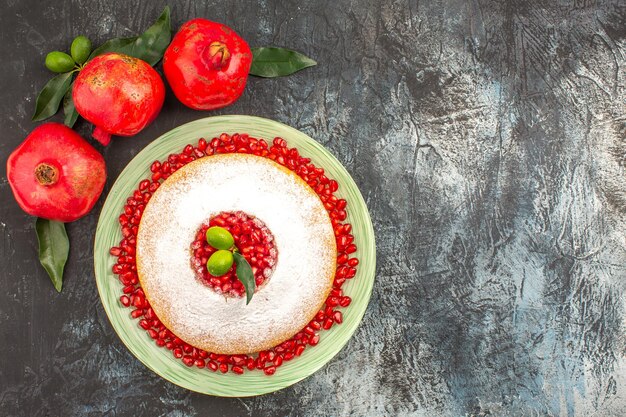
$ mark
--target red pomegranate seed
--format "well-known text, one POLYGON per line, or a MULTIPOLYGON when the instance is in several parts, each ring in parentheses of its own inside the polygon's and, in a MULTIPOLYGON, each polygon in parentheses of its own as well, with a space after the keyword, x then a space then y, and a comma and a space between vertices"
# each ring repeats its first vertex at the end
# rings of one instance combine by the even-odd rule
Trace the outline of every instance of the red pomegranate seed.
POLYGON ((128 296, 124 295, 123 294, 120 298, 120 303, 126 307, 128 307, 130 304, 130 298, 128 296))
POLYGON ((334 306, 332 307, 339 305, 339 298, 337 297, 332 296, 327 299, 326 304, 328 306, 334 306))
POLYGON ((189 367, 193 366, 193 365, 195 361, 194 360, 191 356, 187 355, 183 357, 182 360, 185 365, 189 367))
POLYGON ((218 368, 218 364, 217 363, 213 361, 209 361, 207 364, 207 369, 209 369, 215 372, 218 368))
POLYGON ((268 367, 263 370, 265 374, 269 376, 274 374, 276 370, 276 368, 275 366, 271 366, 269 367, 268 367))
POLYGON ((224 363, 222 363, 219 365, 219 369, 222 373, 226 373, 228 370, 228 364, 224 363))
POLYGON ((304 351, 305 350, 305 346, 303 345, 298 345, 295 350, 294 352, 296 356, 300 356, 304 351))
POLYGON ((173 355, 177 358, 179 359, 183 357, 183 353, 182 349, 178 348, 177 348, 173 350, 173 355))
POLYGON ((332 318, 326 318, 323 323, 322 326, 323 329, 326 330, 327 330, 331 328, 334 322, 332 318))
POLYGON ((349 306, 351 302, 351 298, 347 296, 340 298, 340 306, 345 307, 349 306))
POLYGON ((341 324, 343 321, 343 316, 341 312, 342 311, 335 311, 335 312, 333 315, 333 319, 336 323, 341 324))
POLYGON ((337 257, 337 264, 341 265, 346 263, 349 261, 348 256, 347 254, 343 253, 337 257))
POLYGON ((242 374, 244 373, 244 369, 242 367, 238 366, 233 366, 232 369, 233 372, 237 374, 242 374))
POLYGON ((196 359, 195 362, 194 361, 196 367, 200 368, 204 368, 205 366, 205 361, 202 359, 196 359))
POLYGON ((341 289, 337 288, 333 288, 330 293, 331 296, 339 297, 342 296, 343 292, 341 289))

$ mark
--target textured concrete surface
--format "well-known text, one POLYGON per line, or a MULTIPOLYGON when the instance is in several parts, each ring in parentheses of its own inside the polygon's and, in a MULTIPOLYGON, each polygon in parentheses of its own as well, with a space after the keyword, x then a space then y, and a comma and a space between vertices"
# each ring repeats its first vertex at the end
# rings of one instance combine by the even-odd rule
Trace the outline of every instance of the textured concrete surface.
MULTIPOLYGON (((211 113, 186 110, 170 93, 160 118, 135 138, 117 139, 103 151, 109 166, 108 188, 128 161, 155 137, 182 123, 212 114, 251 114, 275 119, 300 129, 327 146, 350 170, 367 200, 377 233, 379 266, 373 297, 361 327, 343 351, 313 377, 280 392, 258 398, 226 399, 201 396, 173 386, 150 372, 125 349, 108 323, 97 294, 92 269, 92 241, 101 202, 90 215, 68 227, 72 245, 64 293, 56 294, 37 260, 33 219, 21 212, 11 196, 4 165, 7 155, 36 125, 30 121, 36 95, 50 75, 42 65, 46 51, 67 48, 74 35, 86 34, 98 43, 113 36, 131 36, 149 25, 160 14, 163 2, 83 0, 71 2, 0 0, 0 55, 4 61, 0 82, 0 231, 0 341, 0 416, 187 416, 200 415, 337 416, 626 415, 626 122, 625 107, 626 4, 621 0, 498 1, 494 0, 406 1, 171 1, 174 26, 199 15, 232 25, 253 45, 289 46, 316 58, 320 65, 283 80, 251 79, 243 97, 230 108, 211 113)), ((80 122, 78 131, 88 137, 91 126, 80 122)))

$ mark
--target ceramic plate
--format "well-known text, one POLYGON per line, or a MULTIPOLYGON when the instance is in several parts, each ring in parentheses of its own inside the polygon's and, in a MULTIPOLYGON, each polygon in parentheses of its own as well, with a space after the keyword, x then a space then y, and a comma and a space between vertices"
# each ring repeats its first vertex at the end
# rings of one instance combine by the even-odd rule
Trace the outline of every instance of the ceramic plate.
POLYGON ((205 118, 182 125, 161 136, 150 144, 135 157, 122 172, 110 191, 101 213, 96 231, 94 260, 97 285, 104 308, 112 325, 122 341, 133 354, 151 370, 173 383, 190 390, 210 395, 231 397, 260 395, 287 387, 311 375, 332 359, 348 341, 358 326, 366 310, 372 291, 375 269, 375 242, 372 224, 365 202, 355 183, 341 163, 322 146, 302 132, 275 121, 256 117, 234 115, 205 118), (352 224, 354 237, 358 250, 355 254, 360 260, 356 276, 342 286, 344 293, 352 298, 352 304, 343 310, 344 322, 320 333, 320 343, 316 346, 307 348, 304 353, 279 367, 274 375, 268 376, 257 370, 239 375, 229 372, 224 374, 194 367, 187 367, 168 350, 157 346, 144 330, 130 316, 131 309, 123 307, 119 301, 122 285, 110 270, 116 259, 108 253, 110 248, 117 245, 122 238, 118 218, 126 201, 141 180, 150 176, 149 167, 153 161, 166 159, 170 153, 180 153, 186 144, 196 145, 199 138, 203 137, 209 140, 223 133, 247 133, 253 137, 262 138, 270 142, 276 137, 283 137, 290 147, 297 147, 303 156, 311 158, 315 166, 323 167, 328 177, 337 180, 340 186, 336 195, 348 201, 348 222, 352 224))

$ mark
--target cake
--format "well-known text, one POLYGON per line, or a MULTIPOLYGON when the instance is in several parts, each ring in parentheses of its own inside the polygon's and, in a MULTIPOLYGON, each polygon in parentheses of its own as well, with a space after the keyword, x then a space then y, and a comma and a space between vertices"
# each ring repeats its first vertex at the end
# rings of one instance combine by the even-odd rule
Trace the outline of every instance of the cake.
POLYGON ((209 352, 231 355, 259 352, 276 346, 303 330, 322 308, 332 288, 337 266, 337 247, 335 233, 327 210, 315 191, 297 174, 268 158, 242 153, 227 153, 197 159, 178 169, 157 188, 143 210, 136 240, 136 270, 140 285, 155 314, 167 329, 186 343, 209 352), (217 291, 203 280, 194 266, 191 245, 202 226, 221 213, 244 213, 270 231, 275 249, 275 262, 266 272, 266 281, 257 288, 251 301, 246 306, 246 298, 217 291))

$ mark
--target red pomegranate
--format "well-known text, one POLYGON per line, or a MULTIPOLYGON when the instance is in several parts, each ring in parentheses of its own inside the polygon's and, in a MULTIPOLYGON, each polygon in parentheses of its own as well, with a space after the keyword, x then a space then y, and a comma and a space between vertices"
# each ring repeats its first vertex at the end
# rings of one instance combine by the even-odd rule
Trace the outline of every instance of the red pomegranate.
POLYGON ((156 118, 164 102, 165 92, 163 81, 157 72, 147 62, 126 55, 115 53, 107 53, 96 57, 86 64, 75 80, 72 95, 75 106, 79 114, 96 126, 92 136, 104 145, 110 143, 111 135, 130 136, 137 134, 156 118))
POLYGON ((103 190, 106 178, 106 169, 104 160, 101 154, 73 130, 61 124, 55 123, 45 123, 32 131, 20 146, 13 151, 7 162, 7 177, 17 202, 23 210, 34 216, 65 222, 70 222, 78 219, 88 213, 93 207, 103 190))
POLYGON ((181 27, 164 54, 163 67, 165 75, 176 97, 188 107, 199 110, 208 110, 220 108, 232 104, 241 96, 245 87, 252 60, 252 53, 247 43, 231 29, 224 25, 204 19, 198 18, 189 21, 181 27))

